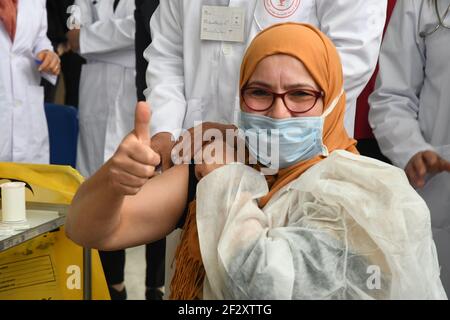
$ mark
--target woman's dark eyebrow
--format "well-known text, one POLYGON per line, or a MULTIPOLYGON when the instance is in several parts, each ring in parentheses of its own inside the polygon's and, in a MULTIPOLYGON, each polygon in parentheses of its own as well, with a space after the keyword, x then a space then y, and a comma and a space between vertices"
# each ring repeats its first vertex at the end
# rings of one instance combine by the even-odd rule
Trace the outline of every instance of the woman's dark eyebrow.
MULTIPOLYGON (((292 84, 285 87, 283 88, 287 90, 296 89, 307 89, 316 91, 317 89, 312 86, 312 85, 305 83, 295 83, 297 84, 292 84)), ((253 81, 248 84, 248 87, 255 86, 259 86, 264 88, 271 89, 272 87, 271 85, 262 81, 253 81)))
POLYGON ((318 90, 311 85, 306 83, 298 83, 296 84, 292 84, 284 87, 284 89, 288 90, 295 89, 307 89, 316 91, 318 90))
POLYGON ((248 87, 257 86, 263 87, 269 89, 273 88, 272 87, 270 84, 260 81, 253 81, 247 84, 248 87))

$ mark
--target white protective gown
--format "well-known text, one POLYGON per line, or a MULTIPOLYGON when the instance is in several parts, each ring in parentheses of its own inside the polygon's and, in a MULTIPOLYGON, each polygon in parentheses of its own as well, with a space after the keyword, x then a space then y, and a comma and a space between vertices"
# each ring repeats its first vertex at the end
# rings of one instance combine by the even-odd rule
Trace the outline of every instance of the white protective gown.
MULTIPOLYGON (((449 48, 450 30, 442 28, 433 34, 424 38, 420 37, 419 32, 434 30, 438 20, 434 7, 434 2, 429 0, 416 1, 398 1, 385 38, 380 58, 380 70, 376 90, 370 98, 370 113, 369 120, 382 151, 397 167, 404 168, 415 153, 427 150, 437 150, 450 161, 450 144, 450 52, 449 48)), ((430 178, 423 189, 418 191, 427 203, 430 209, 434 236, 442 269, 442 281, 448 294, 450 290, 450 173, 443 173, 430 178)), ((439 0, 439 5, 442 16, 450 3, 450 0, 439 0)), ((450 15, 444 22, 450 25, 450 15)))
POLYGON ((209 121, 236 124, 239 107, 238 89, 240 65, 245 51, 256 34, 273 24, 291 21, 309 23, 318 27, 331 38, 339 51, 343 64, 346 91, 348 101, 345 125, 351 137, 353 135, 355 118, 356 100, 370 78, 377 62, 386 15, 387 0, 289 0, 285 1, 271 0, 214 0, 210 1, 174 0, 166 0, 161 2, 151 21, 152 43, 144 55, 149 61, 147 76, 148 89, 145 93, 148 101, 152 104, 152 134, 163 132, 172 132, 176 138, 182 128, 192 128, 197 121, 209 121), (219 6, 242 7, 246 10, 244 43, 200 40, 202 5, 219 6))
POLYGON ((106 161, 111 157, 122 140, 134 128, 134 114, 136 102, 135 77, 135 63, 134 40, 135 32, 134 9, 134 1, 121 0, 115 12, 113 8, 114 0, 97 0, 95 4, 90 0, 76 0, 75 4, 79 6, 82 24, 80 34, 80 54, 88 61, 83 67, 80 82, 79 119, 80 129, 77 158, 77 168, 85 178, 91 175, 106 161))
MULTIPOLYGON (((40 85, 41 75, 38 71, 38 66, 35 60, 38 53, 44 50, 53 50, 52 46, 47 37, 47 14, 44 0, 20 0, 18 4, 18 13, 15 39, 13 43, 2 22, 0 22, 0 84, 3 88, 3 99, 0 92, 0 161, 30 163, 49 163, 49 150, 48 129, 44 106, 44 91, 40 85)), ((56 77, 42 74, 51 82, 56 83, 56 77)))
POLYGON ((295 180, 276 193, 263 209, 259 208, 257 200, 268 192, 267 180, 257 171, 242 164, 230 164, 214 171, 200 181, 197 190, 197 207, 196 216, 201 254, 206 273, 203 295, 204 299, 251 300, 280 299, 284 300, 335 299, 447 299, 439 275, 439 265, 431 230, 430 213, 425 203, 409 184, 404 172, 400 169, 382 162, 343 151, 335 151, 326 159, 312 167, 295 180))

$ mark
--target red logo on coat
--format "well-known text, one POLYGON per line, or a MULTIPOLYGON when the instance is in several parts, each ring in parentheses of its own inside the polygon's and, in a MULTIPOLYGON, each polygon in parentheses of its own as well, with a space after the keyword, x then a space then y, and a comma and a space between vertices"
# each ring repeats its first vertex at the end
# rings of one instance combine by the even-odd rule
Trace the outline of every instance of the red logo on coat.
POLYGON ((300 5, 301 0, 264 0, 264 4, 267 12, 273 16, 280 19, 287 18, 293 15, 298 9, 300 5))

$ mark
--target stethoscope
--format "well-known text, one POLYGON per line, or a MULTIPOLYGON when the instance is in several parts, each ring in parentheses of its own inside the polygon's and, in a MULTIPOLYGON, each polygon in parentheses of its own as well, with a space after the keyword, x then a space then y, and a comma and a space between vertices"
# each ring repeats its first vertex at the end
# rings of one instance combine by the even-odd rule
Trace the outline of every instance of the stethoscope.
POLYGON ((438 23, 433 30, 429 31, 423 31, 419 33, 420 37, 424 38, 433 34, 442 27, 446 29, 450 29, 450 26, 446 25, 444 22, 444 21, 447 17, 450 11, 450 5, 448 6, 446 11, 445 12, 443 18, 440 14, 437 0, 434 0, 436 14, 438 18, 438 23))

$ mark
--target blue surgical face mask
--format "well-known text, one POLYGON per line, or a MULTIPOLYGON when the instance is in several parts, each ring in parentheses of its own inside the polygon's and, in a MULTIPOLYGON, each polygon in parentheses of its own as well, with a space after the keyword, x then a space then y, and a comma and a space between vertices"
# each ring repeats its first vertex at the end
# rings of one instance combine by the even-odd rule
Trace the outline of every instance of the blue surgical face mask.
POLYGON ((250 155, 260 163, 267 167, 274 169, 281 169, 289 167, 299 162, 307 160, 319 155, 328 156, 328 151, 326 147, 323 143, 323 131, 325 118, 333 111, 342 95, 342 92, 330 105, 326 110, 323 115, 316 117, 298 117, 283 119, 275 119, 260 115, 247 113, 242 111, 240 112, 239 127, 241 130, 241 134, 245 134, 245 139, 250 155))

